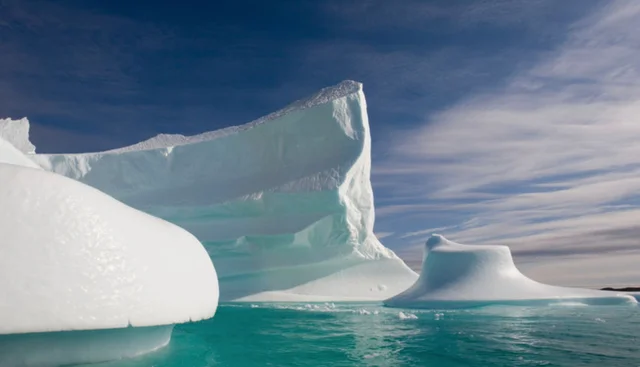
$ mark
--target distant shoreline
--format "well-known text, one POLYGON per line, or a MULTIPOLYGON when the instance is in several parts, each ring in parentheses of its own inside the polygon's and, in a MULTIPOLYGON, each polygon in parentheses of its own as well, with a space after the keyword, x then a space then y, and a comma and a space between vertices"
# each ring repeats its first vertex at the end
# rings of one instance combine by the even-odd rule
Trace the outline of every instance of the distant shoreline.
POLYGON ((601 288, 601 290, 608 291, 613 291, 632 292, 640 292, 640 287, 630 287, 620 288, 604 287, 606 288, 601 288))

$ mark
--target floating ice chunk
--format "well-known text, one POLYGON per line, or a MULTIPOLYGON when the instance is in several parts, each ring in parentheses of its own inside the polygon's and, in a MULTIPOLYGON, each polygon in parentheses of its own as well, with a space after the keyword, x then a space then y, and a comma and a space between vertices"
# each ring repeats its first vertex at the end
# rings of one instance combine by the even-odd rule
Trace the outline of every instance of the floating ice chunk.
POLYGON ((406 313, 401 311, 398 315, 401 320, 414 319, 418 319, 418 317, 414 314, 410 313, 406 313))
POLYGON ((422 271, 418 280, 407 290, 384 301, 385 306, 408 308, 446 308, 469 307, 497 304, 538 305, 564 304, 568 302, 595 305, 637 304, 636 300, 628 295, 592 290, 552 286, 539 283, 524 276, 515 266, 509 248, 504 246, 477 245, 473 246, 454 243, 438 235, 433 235, 426 243, 422 271))
POLYGON ((550 306, 561 307, 585 307, 589 306, 588 304, 581 302, 573 302, 569 301, 565 302, 561 301, 556 301, 549 304, 550 306))
POLYGON ((168 220, 190 231, 203 243, 215 261, 223 300, 255 302, 274 301, 305 302, 381 300, 401 292, 417 280, 417 275, 392 252, 381 244, 373 233, 375 215, 371 182, 371 140, 365 99, 360 82, 346 81, 275 113, 247 124, 189 137, 163 134, 132 146, 105 152, 80 154, 38 155, 34 158, 42 167, 91 185, 136 208, 168 220))

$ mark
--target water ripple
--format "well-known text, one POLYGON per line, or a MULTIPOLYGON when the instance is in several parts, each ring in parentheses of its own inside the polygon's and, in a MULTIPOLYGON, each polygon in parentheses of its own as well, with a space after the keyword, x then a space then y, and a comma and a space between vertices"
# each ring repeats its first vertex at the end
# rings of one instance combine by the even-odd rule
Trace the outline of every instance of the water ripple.
POLYGON ((468 367, 479 366, 559 366, 640 367, 640 307, 582 307, 567 305, 560 307, 489 307, 484 309, 447 311, 401 310, 380 307, 376 304, 329 304, 222 304, 215 319, 176 327, 171 345, 156 353, 134 360, 103 364, 110 367, 144 367, 276 366, 281 367, 298 366, 330 367, 372 366, 468 367))

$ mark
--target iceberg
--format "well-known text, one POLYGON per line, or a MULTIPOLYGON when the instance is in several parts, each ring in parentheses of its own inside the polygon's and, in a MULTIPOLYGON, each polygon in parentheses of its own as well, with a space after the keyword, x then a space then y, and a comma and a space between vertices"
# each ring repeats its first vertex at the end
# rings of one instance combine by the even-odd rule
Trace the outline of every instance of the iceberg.
POLYGON ((247 124, 187 137, 163 134, 134 145, 103 152, 76 154, 38 154, 32 158, 46 170, 58 173, 92 186, 135 208, 177 224, 194 234, 204 245, 215 262, 219 277, 221 301, 379 301, 403 291, 417 280, 417 274, 389 249, 384 247, 373 234, 375 212, 370 178, 371 162, 371 142, 365 97, 360 82, 345 81, 274 113, 247 124))
POLYGON ((385 306, 404 308, 455 308, 483 306, 500 304, 509 305, 543 305, 566 304, 608 305, 638 304, 636 299, 630 295, 594 290, 554 286, 539 283, 523 275, 514 264, 510 250, 507 246, 493 245, 464 245, 450 241, 439 235, 434 235, 426 242, 421 275, 418 280, 407 290, 384 301, 385 306))
POLYGON ((7 118, 3 119, 0 119, 0 135, 5 141, 10 143, 16 149, 24 154, 35 154, 36 149, 29 139, 30 124, 27 118, 23 118, 18 120, 14 120, 7 118))
MULTIPOLYGON (((29 150, 29 145, 24 143, 21 139, 28 139, 29 124, 27 119, 23 119, 15 121, 7 119, 0 119, 0 164, 9 164, 32 168, 40 169, 40 166, 30 159, 20 150, 16 146, 20 146, 29 150)), ((35 152, 35 147, 32 151, 35 152)))
POLYGON ((132 208, 89 186, 60 175, 31 167, 18 157, 22 153, 5 140, 0 140, 0 177, 0 233, 0 316, 0 366, 42 366, 97 362, 142 354, 166 345, 169 341, 174 324, 210 318, 216 311, 219 295, 216 271, 205 249, 193 235, 175 225, 132 208))

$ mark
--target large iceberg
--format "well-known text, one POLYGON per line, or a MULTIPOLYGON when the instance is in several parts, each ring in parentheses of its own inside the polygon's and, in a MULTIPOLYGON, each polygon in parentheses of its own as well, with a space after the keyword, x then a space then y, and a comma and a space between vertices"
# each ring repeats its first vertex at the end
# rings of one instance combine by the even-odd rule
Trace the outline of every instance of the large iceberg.
POLYGON ((198 240, 188 232, 170 223, 132 208, 89 186, 60 175, 31 167, 29 161, 16 147, 0 138, 0 227, 0 366, 32 366, 95 362, 142 354, 168 344, 174 324, 210 318, 216 311, 219 293, 216 273, 210 258, 198 240))
POLYGON ((189 137, 178 135, 161 135, 132 146, 99 153, 36 155, 33 159, 44 168, 90 185, 134 207, 177 224, 194 234, 205 246, 215 262, 220 281, 221 299, 227 301, 306 301, 381 300, 403 291, 417 279, 417 275, 397 256, 378 241, 373 232, 374 220, 373 194, 370 180, 371 158, 371 141, 365 100, 361 83, 346 81, 334 87, 325 89, 313 96, 251 123, 189 137))
POLYGON ((525 276, 517 269, 507 246, 493 245, 463 245, 450 241, 439 235, 434 235, 426 242, 422 270, 419 279, 407 290, 384 301, 385 306, 407 308, 447 308, 470 307, 499 304, 518 305, 580 304, 597 305, 637 304, 635 298, 626 294, 584 289, 553 286, 539 283, 525 276))

